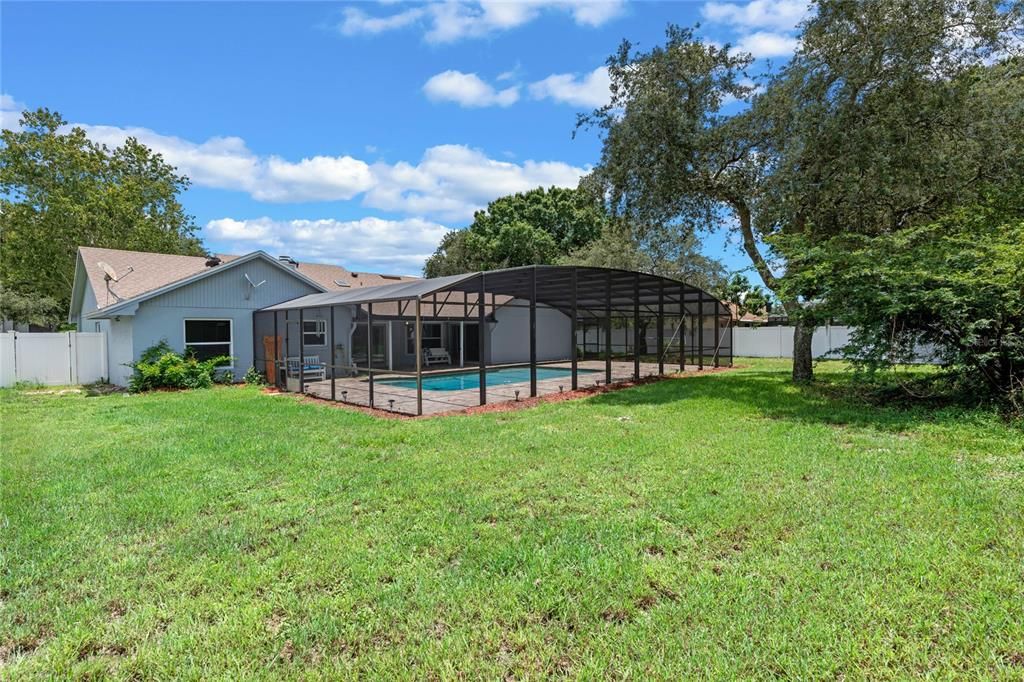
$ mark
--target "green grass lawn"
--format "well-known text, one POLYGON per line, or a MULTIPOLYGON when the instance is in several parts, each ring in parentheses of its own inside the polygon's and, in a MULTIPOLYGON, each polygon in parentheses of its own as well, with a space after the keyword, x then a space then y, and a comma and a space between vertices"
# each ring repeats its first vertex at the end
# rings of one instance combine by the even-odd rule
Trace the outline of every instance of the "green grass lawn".
MULTIPOLYGON (((2 398, 2 604, 0 608, 0 677, 69 676, 160 677, 619 677, 824 678, 987 677, 1019 679, 1024 675, 1024 434, 985 413, 905 411, 864 406, 789 385, 784 362, 748 361, 745 370, 660 383, 516 412, 419 420, 385 420, 238 387, 138 396, 34 395, 7 391, 2 398)), ((838 363, 818 367, 823 383, 845 381, 838 363)))

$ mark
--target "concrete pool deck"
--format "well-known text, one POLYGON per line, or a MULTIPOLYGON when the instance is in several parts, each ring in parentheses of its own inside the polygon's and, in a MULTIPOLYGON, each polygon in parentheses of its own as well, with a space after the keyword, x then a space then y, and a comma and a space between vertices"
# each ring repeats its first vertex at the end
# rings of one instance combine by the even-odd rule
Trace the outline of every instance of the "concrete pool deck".
MULTIPOLYGON (((423 390, 423 415, 466 410, 479 406, 479 391, 476 387, 456 390, 423 390)), ((416 415, 416 389, 375 382, 373 408, 416 415)), ((336 401, 370 408, 368 382, 364 376, 334 379, 336 401)), ((516 390, 521 400, 529 398, 529 381, 487 386, 487 405, 516 400, 516 390)), ((604 385, 604 360, 578 361, 578 370, 594 370, 598 373, 578 374, 578 388, 594 387, 598 381, 604 385)), ((543 396, 571 390, 571 376, 537 380, 537 396, 543 396)), ((634 367, 632 362, 612 361, 612 384, 632 381, 634 367)), ((331 379, 323 381, 310 382, 305 385, 305 393, 321 399, 331 400, 331 379)), ((640 363, 640 377, 644 378, 658 374, 658 365, 654 363, 640 363)), ((541 367, 571 369, 571 362, 546 364, 541 367)), ((678 365, 665 364, 666 374, 678 373, 678 365)), ((696 366, 687 365, 686 373, 697 372, 696 366)), ((377 379, 397 376, 382 373, 377 379)), ((461 371, 474 371, 468 368, 461 371)))

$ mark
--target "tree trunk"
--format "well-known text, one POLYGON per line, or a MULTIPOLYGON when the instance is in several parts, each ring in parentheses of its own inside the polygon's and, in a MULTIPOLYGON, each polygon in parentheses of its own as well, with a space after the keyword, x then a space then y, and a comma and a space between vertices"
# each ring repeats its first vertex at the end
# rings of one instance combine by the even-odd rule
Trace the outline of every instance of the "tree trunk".
POLYGON ((812 341, 815 327, 805 322, 797 320, 794 329, 793 359, 792 378, 795 383, 810 383, 813 379, 813 368, 812 341))
MULTIPOLYGON (((791 322, 795 324, 792 379, 796 383, 810 383, 813 379, 813 361, 811 348, 814 326, 801 321, 801 306, 799 301, 782 299, 782 304, 791 322)), ((778 296, 779 293, 779 282, 758 248, 752 224, 752 217, 748 206, 741 198, 728 199, 736 212, 744 248, 767 288, 778 296)))

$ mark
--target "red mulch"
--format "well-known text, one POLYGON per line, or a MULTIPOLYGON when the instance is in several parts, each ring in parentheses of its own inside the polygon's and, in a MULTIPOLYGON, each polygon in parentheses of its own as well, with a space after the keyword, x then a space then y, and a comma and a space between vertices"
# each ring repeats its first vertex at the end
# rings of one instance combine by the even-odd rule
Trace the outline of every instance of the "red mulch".
MULTIPOLYGON (((682 374, 646 377, 636 381, 616 383, 609 385, 582 388, 575 391, 567 391, 528 398, 498 402, 417 416, 388 411, 388 410, 335 401, 308 394, 299 397, 301 401, 319 405, 356 411, 376 417, 390 419, 425 419, 440 417, 514 411, 528 408, 543 403, 552 403, 581 398, 667 380, 674 380, 725 372, 743 367, 741 364, 730 367, 707 368, 701 371, 689 370, 682 374)), ((267 394, 288 394, 274 387, 267 387, 262 390, 267 394)))

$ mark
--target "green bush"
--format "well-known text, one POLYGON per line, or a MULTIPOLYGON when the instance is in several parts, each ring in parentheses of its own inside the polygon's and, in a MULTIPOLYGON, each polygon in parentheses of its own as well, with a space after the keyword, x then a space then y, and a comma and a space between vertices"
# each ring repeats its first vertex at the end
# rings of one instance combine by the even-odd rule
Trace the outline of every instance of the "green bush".
POLYGON ((139 361, 131 365, 135 371, 129 383, 129 390, 133 392, 141 392, 161 388, 184 389, 207 388, 216 383, 229 383, 233 378, 231 372, 219 369, 221 365, 231 362, 232 358, 228 356, 218 356, 200 361, 190 354, 183 356, 172 349, 164 340, 140 353, 139 361))
POLYGON ((249 385, 259 386, 263 386, 267 384, 267 382, 263 374, 253 366, 251 366, 246 372, 243 378, 244 382, 249 385))

